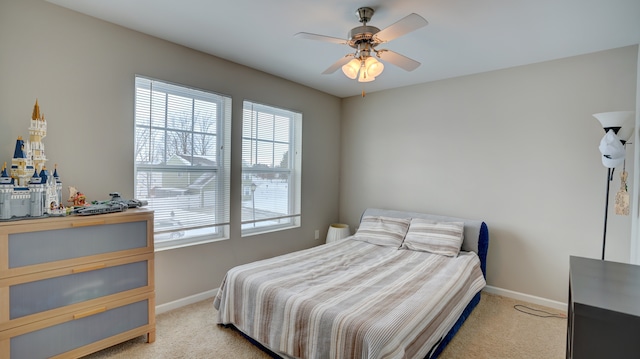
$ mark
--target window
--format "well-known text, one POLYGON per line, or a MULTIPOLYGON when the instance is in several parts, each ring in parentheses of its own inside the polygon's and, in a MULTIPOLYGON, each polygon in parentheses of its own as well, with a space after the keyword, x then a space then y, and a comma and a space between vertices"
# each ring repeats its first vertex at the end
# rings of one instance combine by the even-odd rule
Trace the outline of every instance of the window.
POLYGON ((302 114, 291 111, 245 101, 243 105, 242 173, 242 231, 244 235, 300 226, 301 174, 301 136, 302 114))
POLYGON ((231 98, 216 94, 140 77, 136 77, 135 122, 135 198, 148 201, 148 207, 155 211, 154 227, 156 248, 168 248, 228 237, 230 180, 230 158, 229 149, 231 118, 231 98))

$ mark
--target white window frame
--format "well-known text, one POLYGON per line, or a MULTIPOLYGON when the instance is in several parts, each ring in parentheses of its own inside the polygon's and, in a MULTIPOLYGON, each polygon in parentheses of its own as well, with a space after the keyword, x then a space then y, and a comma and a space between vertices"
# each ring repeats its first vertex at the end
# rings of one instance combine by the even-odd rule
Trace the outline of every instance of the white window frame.
POLYGON ((134 120, 135 132, 134 161, 134 180, 135 198, 149 201, 148 207, 154 210, 154 239, 156 251, 221 240, 229 238, 230 198, 230 150, 231 109, 231 97, 136 75, 136 98, 134 120), (191 101, 192 113, 181 112, 184 127, 176 128, 176 120, 171 118, 171 98, 191 101), (195 195, 183 195, 189 192, 184 188, 167 188, 165 178, 172 178, 176 182, 189 183, 191 188, 196 182, 195 178, 208 177, 207 187, 200 185, 200 191, 195 189, 195 195), (216 143, 208 150, 216 152, 207 156, 198 156, 196 138, 212 137, 216 143), (188 152, 184 155, 177 152, 169 159, 172 150, 168 144, 170 136, 185 136, 184 145, 188 152), (204 120, 195 113, 198 105, 214 108, 215 129, 208 128, 207 124, 213 122, 204 120), (163 135, 157 137, 151 136, 151 132, 163 135), (157 107, 153 99, 162 104, 157 107), (198 125, 206 130, 197 130, 198 125))
MULTIPOLYGON (((298 112, 245 100, 243 104, 242 171, 242 216, 241 227, 242 236, 246 236, 299 227, 301 223, 302 130, 302 114, 298 112), (258 121, 262 121, 261 116, 271 117, 280 121, 288 120, 288 132, 286 140, 280 136, 281 140, 260 138, 258 121), (274 150, 268 154, 274 158, 266 165, 260 158, 264 155, 259 149, 258 143, 267 146, 283 148, 287 145, 288 161, 285 167, 281 167, 284 158, 274 150), (286 204, 276 204, 277 199, 286 198, 286 204)), ((278 132, 274 127, 273 131, 278 132)))

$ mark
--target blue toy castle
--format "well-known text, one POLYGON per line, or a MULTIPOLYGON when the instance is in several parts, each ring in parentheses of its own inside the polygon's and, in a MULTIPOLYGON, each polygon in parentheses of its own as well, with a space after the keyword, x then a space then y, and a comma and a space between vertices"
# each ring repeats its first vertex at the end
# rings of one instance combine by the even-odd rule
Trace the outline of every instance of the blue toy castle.
POLYGON ((29 141, 24 141, 21 136, 17 139, 9 174, 5 163, 0 174, 0 220, 19 219, 25 217, 41 217, 49 215, 58 215, 64 212, 60 208, 62 201, 62 183, 55 168, 52 176, 45 166, 46 158, 42 140, 46 136, 47 124, 44 115, 40 115, 40 109, 36 99, 29 129, 29 141))

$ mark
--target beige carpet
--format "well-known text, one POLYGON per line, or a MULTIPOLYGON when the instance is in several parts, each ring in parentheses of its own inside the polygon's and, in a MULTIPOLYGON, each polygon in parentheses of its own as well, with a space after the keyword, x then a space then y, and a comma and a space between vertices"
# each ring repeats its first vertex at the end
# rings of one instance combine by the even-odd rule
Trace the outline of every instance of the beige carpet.
MULTIPOLYGON (((520 305, 557 314, 562 314, 555 310, 499 296, 483 293, 480 303, 441 355, 441 359, 471 358, 476 359, 550 359, 565 357, 566 334, 567 319, 553 317, 545 318, 523 313, 515 309, 514 305, 520 305)), ((156 342, 149 344, 145 343, 145 337, 140 337, 90 355, 85 359, 120 358, 173 358, 206 358, 261 359, 270 357, 255 347, 234 330, 222 328, 216 325, 216 313, 210 299, 168 312, 157 316, 157 331, 156 342)), ((532 312, 539 315, 544 313, 532 312)))

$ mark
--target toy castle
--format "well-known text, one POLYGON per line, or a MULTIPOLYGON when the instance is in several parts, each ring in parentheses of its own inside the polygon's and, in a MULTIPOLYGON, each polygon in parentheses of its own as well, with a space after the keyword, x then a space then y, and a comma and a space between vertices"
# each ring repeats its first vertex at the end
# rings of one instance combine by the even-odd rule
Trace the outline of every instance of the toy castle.
POLYGON ((40 115, 40 109, 36 99, 29 128, 29 141, 24 141, 21 136, 17 139, 9 174, 5 163, 0 174, 0 220, 18 219, 22 217, 41 217, 49 215, 58 215, 62 213, 60 208, 62 201, 62 183, 55 168, 54 173, 50 174, 45 165, 46 159, 44 148, 43 139, 46 135, 47 125, 44 115, 40 115))

